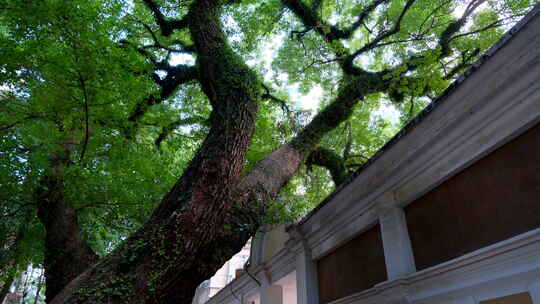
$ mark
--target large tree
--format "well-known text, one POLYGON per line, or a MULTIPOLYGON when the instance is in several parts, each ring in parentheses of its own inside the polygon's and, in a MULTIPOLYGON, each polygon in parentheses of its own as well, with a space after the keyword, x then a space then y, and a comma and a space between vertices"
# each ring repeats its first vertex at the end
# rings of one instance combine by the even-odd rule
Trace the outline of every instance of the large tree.
POLYGON ((12 242, 0 249, 18 257, 24 235, 40 235, 39 229, 27 227, 35 211, 42 226, 46 295, 48 303, 190 303, 196 288, 246 243, 270 216, 280 212, 272 204, 285 189, 288 201, 312 188, 309 184, 290 183, 303 164, 326 168, 336 185, 346 180, 349 170, 363 162, 385 140, 386 131, 375 123, 372 112, 382 100, 390 100, 402 113, 403 123, 440 92, 534 4, 528 0, 487 1, 417 0, 156 0, 28 1, 2 0, 0 7, 0 79, 2 86, 0 113, 2 191, 2 215, 18 219, 13 225, 1 225, 2 239, 12 242), (312 117, 296 108, 286 87, 295 84, 304 93, 315 87, 325 92, 319 111, 312 117), (272 51, 270 40, 280 44, 272 51))

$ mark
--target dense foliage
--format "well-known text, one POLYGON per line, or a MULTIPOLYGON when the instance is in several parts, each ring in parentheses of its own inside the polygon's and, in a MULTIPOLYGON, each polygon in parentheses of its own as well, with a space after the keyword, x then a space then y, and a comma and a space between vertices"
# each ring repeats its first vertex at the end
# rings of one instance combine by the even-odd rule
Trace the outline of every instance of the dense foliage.
MULTIPOLYGON (((49 190, 45 178, 52 175, 60 180, 63 198, 76 212, 82 238, 100 258, 106 257, 118 244, 143 225, 164 195, 183 174, 212 127, 213 104, 193 69, 203 69, 191 30, 181 24, 196 0, 131 1, 127 0, 42 0, 38 1, 0 0, 0 217, 0 281, 10 282, 30 265, 43 268, 45 229, 37 215, 40 194, 49 190)), ((325 161, 338 160, 338 173, 346 175, 366 162, 395 132, 415 115, 534 5, 532 0, 302 0, 246 0, 242 1, 221 1, 220 20, 232 51, 251 68, 260 87, 252 88, 259 95, 254 134, 250 141, 243 170, 244 176, 272 151, 298 137, 314 116, 344 94, 358 94, 359 104, 353 108, 350 118, 335 129, 330 128, 310 156, 265 212, 263 222, 294 221, 307 212, 331 192, 338 181, 325 161), (381 77, 372 81, 370 73, 381 77)))

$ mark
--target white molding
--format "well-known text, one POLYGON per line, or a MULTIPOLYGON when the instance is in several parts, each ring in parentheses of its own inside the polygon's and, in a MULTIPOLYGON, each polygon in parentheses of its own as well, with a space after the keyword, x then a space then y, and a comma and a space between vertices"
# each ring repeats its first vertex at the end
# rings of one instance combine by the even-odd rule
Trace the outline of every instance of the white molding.
POLYGON ((297 304, 319 304, 318 278, 317 277, 317 267, 316 263, 312 258, 310 250, 307 246, 304 239, 300 239, 297 243, 301 243, 301 246, 296 246, 294 251, 296 254, 296 284, 297 304))
POLYGON ((261 304, 285 304, 287 303, 283 303, 283 290, 282 286, 278 285, 268 285, 267 283, 263 283, 261 288, 260 289, 260 296, 261 304))

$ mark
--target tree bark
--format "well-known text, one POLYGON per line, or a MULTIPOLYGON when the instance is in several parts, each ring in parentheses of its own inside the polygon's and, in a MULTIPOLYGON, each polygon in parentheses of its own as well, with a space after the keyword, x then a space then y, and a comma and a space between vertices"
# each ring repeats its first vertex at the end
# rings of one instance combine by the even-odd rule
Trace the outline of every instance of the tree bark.
POLYGON ((258 101, 260 97, 258 78, 230 48, 222 31, 219 16, 221 1, 196 1, 190 9, 189 28, 198 53, 198 65, 202 67, 199 77, 201 85, 213 108, 210 119, 211 127, 208 135, 183 175, 164 198, 147 223, 114 251, 107 258, 88 270, 59 294, 52 303, 179 303, 190 303, 197 285, 212 275, 228 259, 241 248, 253 232, 236 223, 235 212, 237 202, 234 198, 236 186, 240 180, 245 163, 245 154, 253 133, 258 101))
POLYGON ((79 275, 97 261, 97 256, 82 238, 77 220, 77 215, 73 206, 65 200, 61 165, 56 163, 53 172, 42 179, 41 184, 35 194, 35 199, 38 203, 38 217, 43 224, 46 232, 44 265, 46 281, 46 302, 51 301, 68 283, 79 275))
POLYGON ((221 27, 220 8, 226 1, 214 0, 200 0, 193 3, 185 19, 197 52, 198 80, 213 109, 210 118, 211 127, 207 136, 182 176, 162 200, 147 223, 112 252, 107 258, 96 264, 74 280, 50 303, 191 303, 196 287, 211 276, 246 243, 259 227, 267 205, 289 180, 312 150, 316 148, 322 137, 350 117, 354 106, 367 94, 379 87, 382 74, 368 73, 345 80, 335 101, 317 115, 309 125, 291 142, 274 151, 252 169, 248 176, 242 176, 245 163, 245 157, 254 129, 258 105, 262 94, 262 86, 257 76, 229 46, 221 27))

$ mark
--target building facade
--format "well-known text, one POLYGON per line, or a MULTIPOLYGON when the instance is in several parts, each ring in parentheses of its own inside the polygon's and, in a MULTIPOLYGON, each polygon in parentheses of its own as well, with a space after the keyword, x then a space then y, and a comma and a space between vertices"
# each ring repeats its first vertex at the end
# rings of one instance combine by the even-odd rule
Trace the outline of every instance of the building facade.
POLYGON ((201 304, 205 303, 218 292, 243 272, 244 266, 249 259, 251 248, 251 241, 250 241, 242 248, 242 250, 235 255, 220 268, 212 278, 203 282, 197 289, 192 304, 201 304))
POLYGON ((437 304, 540 304, 540 7, 536 7, 477 63, 376 154, 370 161, 302 221, 286 228, 281 227, 254 238, 251 252, 250 275, 243 273, 214 295, 207 303, 214 304, 437 304))

